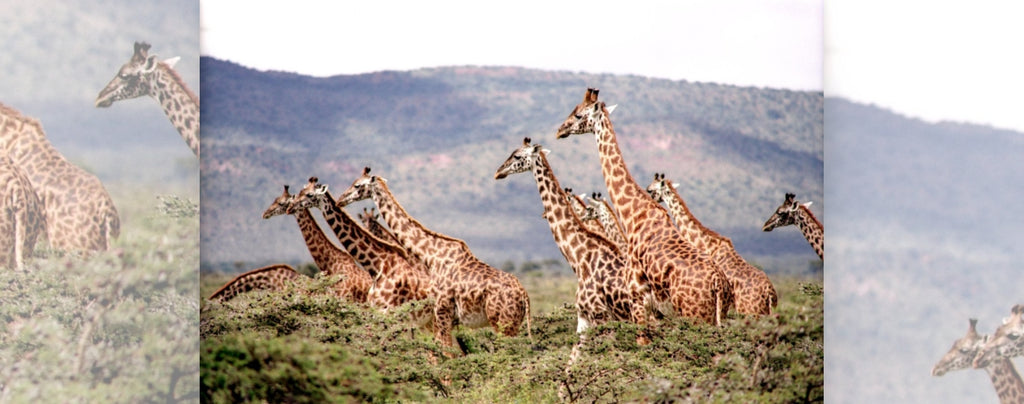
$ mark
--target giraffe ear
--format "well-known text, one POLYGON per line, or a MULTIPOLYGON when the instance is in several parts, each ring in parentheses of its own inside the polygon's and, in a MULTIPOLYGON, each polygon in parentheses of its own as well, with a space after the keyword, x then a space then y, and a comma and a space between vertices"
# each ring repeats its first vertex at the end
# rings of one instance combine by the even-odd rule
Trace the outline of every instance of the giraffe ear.
POLYGON ((678 189, 679 185, 680 184, 673 183, 672 186, 673 189, 678 189))
POLYGON ((173 68, 178 61, 180 61, 181 57, 180 56, 176 56, 176 57, 169 58, 164 60, 163 63, 165 63, 169 67, 173 68))
POLYGON ((617 104, 613 104, 615 105, 608 106, 607 109, 609 114, 610 114, 614 111, 617 106, 617 104))
POLYGON ((802 204, 805 208, 809 208, 812 204, 813 203, 812 201, 808 201, 808 202, 802 204))
POLYGON ((149 73, 155 70, 157 66, 157 55, 152 55, 147 58, 143 70, 144 73, 149 73))
POLYGON ((328 184, 318 184, 314 189, 314 191, 318 194, 325 194, 328 190, 328 184))
POLYGON ((545 155, 549 154, 552 151, 548 149, 542 149, 539 151, 545 155))

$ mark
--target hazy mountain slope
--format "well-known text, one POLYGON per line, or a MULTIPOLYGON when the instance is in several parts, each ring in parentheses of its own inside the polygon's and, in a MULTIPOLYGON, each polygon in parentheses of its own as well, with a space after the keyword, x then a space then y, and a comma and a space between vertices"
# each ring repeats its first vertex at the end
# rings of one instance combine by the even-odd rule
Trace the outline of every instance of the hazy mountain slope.
POLYGON ((828 218, 829 262, 825 271, 826 330, 826 401, 840 403, 881 402, 995 402, 996 396, 984 371, 960 371, 936 378, 930 376, 931 367, 966 330, 969 317, 979 318, 978 332, 991 333, 1015 303, 1024 303, 1024 283, 1021 278, 1023 220, 1011 209, 1021 205, 1024 170, 1019 159, 1024 153, 1024 134, 974 125, 945 123, 929 124, 874 107, 831 98, 825 102, 828 218))
POLYGON ((408 211, 428 227, 466 240, 478 255, 495 265, 508 260, 561 258, 548 230, 532 178, 523 175, 495 182, 493 171, 526 136, 552 150, 551 162, 562 184, 580 193, 605 192, 593 136, 556 140, 553 132, 590 86, 601 88, 601 99, 618 106, 612 117, 633 176, 645 187, 655 172, 664 172, 681 184, 683 196, 705 224, 733 237, 741 253, 772 259, 789 258, 786 270, 803 270, 816 256, 796 230, 762 234, 759 227, 788 191, 816 202, 815 209, 823 215, 822 182, 822 94, 671 81, 632 76, 595 75, 514 68, 454 67, 319 78, 276 72, 262 72, 207 57, 202 58, 204 147, 203 176, 203 262, 210 265, 240 261, 309 260, 292 218, 259 219, 259 215, 286 182, 297 188, 311 175, 318 176, 340 194, 366 165, 389 180, 389 185, 408 211))

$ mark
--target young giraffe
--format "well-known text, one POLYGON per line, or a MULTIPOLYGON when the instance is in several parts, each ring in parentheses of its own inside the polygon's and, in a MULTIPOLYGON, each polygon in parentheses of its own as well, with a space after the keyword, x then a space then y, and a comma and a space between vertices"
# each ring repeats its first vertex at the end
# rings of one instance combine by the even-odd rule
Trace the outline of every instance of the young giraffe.
POLYGON ((667 206, 684 238, 699 250, 704 251, 715 262, 728 278, 731 284, 736 311, 743 314, 771 314, 772 309, 777 306, 778 296, 773 284, 764 272, 745 261, 735 249, 730 239, 704 226, 690 211, 671 180, 666 179, 664 174, 655 174, 654 181, 646 188, 654 200, 667 206))
MULTIPOLYGON (((970 319, 970 324, 967 334, 963 337, 957 340, 946 354, 933 368, 932 376, 941 376, 950 371, 970 368, 988 337, 976 333, 976 319, 970 319)), ((1006 358, 1000 358, 987 364, 984 368, 989 375, 1001 403, 1008 404, 1017 404, 1024 403, 1024 383, 1010 360, 1006 358)))
POLYGON ((196 156, 200 157, 200 105, 198 97, 191 91, 173 68, 178 58, 174 58, 163 62, 157 61, 157 55, 148 55, 150 44, 142 42, 135 42, 133 55, 129 61, 123 65, 115 76, 98 95, 94 106, 102 108, 109 107, 116 101, 135 98, 147 95, 151 96, 159 102, 165 114, 196 156))
POLYGON ((669 309, 679 315, 719 325, 733 303, 729 280, 710 260, 685 243, 665 209, 653 201, 647 193, 632 178, 624 161, 604 102, 598 101, 598 89, 588 89, 582 102, 576 106, 555 134, 559 139, 574 135, 594 133, 597 141, 603 174, 610 198, 620 216, 627 242, 630 268, 642 271, 652 291, 658 311, 665 312, 669 309))
POLYGON ((46 234, 46 223, 42 203, 33 189, 29 180, 5 152, 0 151, 0 218, 0 265, 15 269, 22 269, 27 258, 31 256, 39 236, 46 234))
POLYGON ((498 333, 508 336, 517 335, 525 318, 528 335, 532 338, 530 327, 530 304, 527 292, 513 275, 499 270, 479 260, 470 250, 464 241, 429 230, 409 215, 390 192, 383 178, 371 175, 369 166, 337 200, 337 205, 341 207, 360 200, 372 199, 388 225, 409 252, 420 257, 429 268, 432 288, 435 298, 434 315, 435 337, 442 345, 453 346, 451 330, 457 320, 461 324, 471 328, 477 328, 489 325, 498 333))
POLYGON ((290 266, 285 264, 275 264, 246 272, 237 276, 210 295, 209 300, 223 302, 231 299, 242 293, 248 292, 254 290, 266 290, 279 291, 285 289, 288 285, 292 285, 301 275, 290 266))
POLYGON ((786 193, 784 203, 778 207, 773 215, 767 220, 762 229, 763 231, 767 232, 778 227, 790 225, 796 225, 801 231, 806 239, 823 261, 823 247, 824 241, 822 225, 808 208, 812 202, 801 204, 795 200, 795 195, 791 193, 786 193))
POLYGON ((595 192, 587 199, 588 211, 588 215, 580 218, 585 221, 595 223, 602 228, 608 239, 617 245, 621 251, 626 251, 629 249, 624 236, 622 225, 609 204, 599 193, 595 192))
POLYGON ((583 225, 587 230, 604 238, 609 239, 604 227, 599 222, 592 220, 587 220, 588 217, 597 217, 594 213, 593 208, 586 203, 581 196, 573 194, 572 188, 567 187, 563 189, 566 198, 572 210, 581 221, 583 225))
POLYGON ((998 327, 995 333, 981 349, 974 361, 973 366, 976 368, 985 367, 989 362, 1004 358, 1024 356, 1024 338, 1021 338, 1024 333, 1024 305, 1018 304, 1011 309, 1011 316, 1005 320, 1002 325, 998 327))
MULTIPOLYGON (((407 252, 398 245, 394 245, 371 234, 357 223, 348 213, 336 205, 325 184, 318 184, 318 177, 311 177, 308 183, 295 196, 288 208, 289 213, 314 207, 319 209, 341 244, 343 250, 347 251, 359 264, 371 271, 374 281, 372 293, 371 305, 386 311, 410 301, 427 299, 431 294, 429 277, 409 264, 407 252)), ((426 316, 413 313, 414 321, 421 325, 428 324, 426 316)))
MULTIPOLYGON (((570 200, 576 197, 561 188, 547 160, 541 145, 530 144, 530 138, 525 138, 522 146, 516 149, 495 173, 495 179, 499 180, 511 175, 532 171, 544 209, 544 214, 556 243, 578 278, 576 301, 578 316, 577 334, 581 336, 579 344, 583 344, 583 332, 592 325, 597 325, 612 321, 630 321, 642 325, 646 325, 646 313, 642 302, 647 291, 640 282, 641 274, 629 271, 625 258, 613 243, 587 229, 572 208, 570 200)), ((637 339, 638 343, 644 345, 650 341, 643 332, 637 339)), ((578 349, 574 348, 571 363, 578 354, 578 349)))
POLYGON ((114 203, 98 178, 69 162, 47 139, 40 123, 7 106, 0 104, 0 146, 27 178, 42 204, 46 223, 47 240, 52 248, 65 251, 82 252, 107 250, 120 231, 120 220, 114 203))
POLYGON ((293 212, 287 212, 294 196, 289 193, 289 186, 285 184, 283 193, 274 199, 262 215, 263 219, 290 213, 295 217, 305 242, 316 265, 326 275, 341 274, 344 278, 334 285, 333 289, 338 297, 360 303, 367 302, 373 290, 374 279, 368 271, 362 267, 348 254, 336 246, 325 234, 308 209, 299 209, 293 212))

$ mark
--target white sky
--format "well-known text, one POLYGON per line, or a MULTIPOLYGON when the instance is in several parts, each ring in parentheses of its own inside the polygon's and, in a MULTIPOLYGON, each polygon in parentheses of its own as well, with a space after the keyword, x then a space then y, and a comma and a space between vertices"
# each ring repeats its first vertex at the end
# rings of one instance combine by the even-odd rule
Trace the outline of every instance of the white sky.
POLYGON ((825 94, 878 105, 902 114, 932 122, 944 120, 985 124, 1024 132, 1024 9, 1024 3, 1017 1, 964 1, 954 2, 911 0, 827 0, 825 7, 825 94))
POLYGON ((561 1, 557 0, 479 1, 403 1, 385 0, 363 1, 259 0, 255 1, 201 0, 201 53, 262 70, 282 70, 317 76, 455 65, 509 65, 543 69, 639 75, 670 79, 816 91, 822 90, 822 0, 638 1, 561 1))

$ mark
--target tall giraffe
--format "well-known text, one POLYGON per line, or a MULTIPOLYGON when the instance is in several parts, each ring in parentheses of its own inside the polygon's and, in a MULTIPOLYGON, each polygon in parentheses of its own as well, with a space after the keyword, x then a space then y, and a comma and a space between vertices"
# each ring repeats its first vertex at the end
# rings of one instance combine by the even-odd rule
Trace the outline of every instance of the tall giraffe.
POLYGON ((42 204, 46 223, 46 235, 51 247, 60 250, 82 252, 107 250, 120 232, 120 219, 113 201, 98 178, 68 161, 48 140, 40 123, 7 106, 0 104, 0 147, 28 179, 42 204))
MULTIPOLYGON (((952 347, 933 368, 932 376, 941 376, 950 371, 971 368, 972 364, 988 338, 976 332, 976 319, 970 319, 970 326, 965 336, 955 341, 952 347)), ((1000 358, 987 364, 984 368, 989 375, 1001 403, 1008 404, 1017 404, 1024 403, 1024 383, 1011 361, 1006 358, 1000 358)))
POLYGON ((382 178, 371 174, 368 166, 362 174, 336 201, 339 207, 364 199, 372 199, 386 222, 407 251, 420 257, 429 268, 432 288, 435 298, 434 315, 435 337, 442 345, 453 346, 451 331, 456 321, 468 327, 477 328, 489 325, 498 333, 508 336, 516 336, 525 318, 527 331, 530 336, 530 307, 529 296, 518 279, 483 262, 474 255, 464 241, 430 230, 411 217, 397 201, 382 178))
POLYGON ((316 265, 326 275, 341 274, 344 278, 334 285, 333 289, 338 297, 362 303, 368 301, 374 280, 370 273, 362 267, 348 254, 335 245, 322 230, 308 209, 299 209, 289 213, 288 208, 294 198, 289 192, 289 186, 284 184, 284 190, 282 194, 276 197, 262 215, 263 219, 290 213, 294 216, 297 222, 305 242, 316 265))
POLYGON ((576 106, 556 132, 556 137, 561 139, 573 135, 594 133, 597 141, 603 174, 610 198, 620 216, 628 246, 629 266, 642 271, 653 292, 654 300, 660 312, 670 311, 682 316, 699 319, 719 326, 733 303, 729 280, 710 260, 685 243, 665 209, 653 201, 643 188, 631 177, 620 150, 605 102, 598 101, 598 89, 588 89, 582 102, 576 106))
MULTIPOLYGON (((588 230, 573 209, 570 200, 576 197, 562 189, 545 156, 547 152, 538 144, 531 144, 530 138, 525 138, 522 146, 516 149, 496 171, 495 178, 499 180, 518 173, 532 172, 544 207, 544 218, 548 221, 551 232, 558 247, 576 274, 578 281, 576 300, 578 319, 577 333, 581 334, 592 325, 598 325, 610 321, 630 321, 642 325, 646 325, 646 315, 643 300, 647 289, 641 283, 642 274, 629 271, 625 258, 612 242, 588 230)), ((643 333, 637 338, 637 343, 644 344, 650 342, 643 333)), ((574 348, 574 356, 579 352, 574 348)))
MULTIPOLYGON (((419 271, 408 262, 406 251, 399 246, 390 243, 375 236, 362 227, 346 212, 335 204, 326 184, 318 184, 318 177, 311 177, 306 185, 295 196, 288 206, 288 213, 315 207, 319 209, 341 244, 343 250, 347 251, 356 262, 371 271, 371 276, 375 279, 370 304, 385 311, 414 300, 423 300, 430 296, 430 280, 426 273, 419 271)), ((413 313, 414 321, 422 325, 426 323, 426 318, 418 313, 413 313)))
POLYGON ((654 200, 667 206, 684 238, 699 250, 704 252, 715 262, 728 278, 731 284, 736 310, 743 314, 770 314, 773 307, 777 307, 778 295, 773 285, 765 273, 744 260, 735 249, 730 239, 706 227, 693 215, 678 192, 675 185, 662 174, 655 174, 654 181, 646 188, 654 200))
POLYGON ((242 293, 248 292, 254 290, 265 290, 280 291, 293 284, 296 280, 302 276, 290 266, 285 264, 276 264, 252 270, 237 276, 210 295, 209 300, 223 302, 231 299, 242 293))
POLYGON ((806 239, 823 261, 823 248, 824 240, 823 227, 813 214, 809 209, 811 202, 801 204, 795 200, 795 194, 790 193, 786 193, 784 202, 778 207, 773 215, 767 220, 762 229, 763 231, 768 232, 775 228, 790 225, 796 225, 801 231, 806 239))
POLYGON ((973 365, 975 368, 984 367, 990 362, 1002 358, 1007 358, 1024 356, 1024 335, 1024 305, 1018 304, 1011 309, 1011 316, 1004 320, 1003 324, 999 326, 993 335, 981 349, 974 361, 973 365))
POLYGON ((0 151, 0 218, 0 264, 9 268, 20 269, 24 267, 25 261, 33 252, 37 241, 40 235, 46 236, 46 224, 42 203, 39 199, 28 178, 5 152, 0 151))
POLYGON ((133 54, 129 61, 122 66, 114 77, 97 96, 94 106, 102 108, 109 107, 116 101, 135 98, 147 95, 151 96, 159 102, 165 114, 198 159, 200 155, 200 103, 198 97, 191 91, 173 68, 173 64, 177 62, 177 57, 163 62, 157 60, 157 56, 148 54, 151 45, 144 42, 135 42, 133 54))

